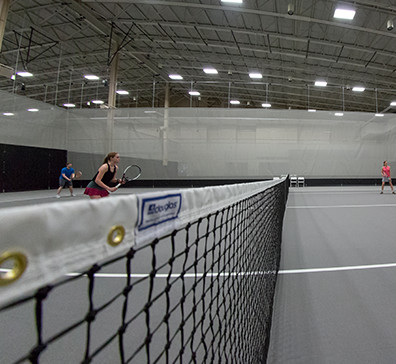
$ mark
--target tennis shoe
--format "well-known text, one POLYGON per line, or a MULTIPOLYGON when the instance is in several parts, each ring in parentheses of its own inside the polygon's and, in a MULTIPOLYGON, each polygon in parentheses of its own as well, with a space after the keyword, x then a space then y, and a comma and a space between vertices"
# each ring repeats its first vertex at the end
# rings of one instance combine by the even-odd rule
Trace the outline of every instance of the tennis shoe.
POLYGON ((395 194, 394 190, 393 192, 392 190, 392 194, 395 194))
POLYGON ((383 191, 381 191, 380 194, 383 194, 383 191))
POLYGON ((77 196, 73 193, 72 195, 71 193, 71 197, 75 197, 77 196))
POLYGON ((55 197, 59 199, 60 197, 59 193, 58 195, 57 193, 55 197))

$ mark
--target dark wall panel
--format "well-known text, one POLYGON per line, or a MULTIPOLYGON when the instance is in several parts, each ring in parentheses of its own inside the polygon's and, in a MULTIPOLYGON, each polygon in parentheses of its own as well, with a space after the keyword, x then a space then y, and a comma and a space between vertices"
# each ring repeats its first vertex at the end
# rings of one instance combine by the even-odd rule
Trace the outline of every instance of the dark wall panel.
POLYGON ((63 150, 13 145, 4 144, 0 144, 1 154, 2 159, 1 164, 2 171, 1 175, 0 186, 2 192, 10 192, 36 190, 55 188, 58 186, 58 178, 60 174, 60 170, 66 165, 67 151, 63 150))
POLYGON ((48 178, 48 185, 50 189, 57 188, 59 187, 59 180, 61 169, 66 166, 67 160, 67 150, 61 150, 51 149, 49 152, 49 162, 48 171, 49 169, 48 178))

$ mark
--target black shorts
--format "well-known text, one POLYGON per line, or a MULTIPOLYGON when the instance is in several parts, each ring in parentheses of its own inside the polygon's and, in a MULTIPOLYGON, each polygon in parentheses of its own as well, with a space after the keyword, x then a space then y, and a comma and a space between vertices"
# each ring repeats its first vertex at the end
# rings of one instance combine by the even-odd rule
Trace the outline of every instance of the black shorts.
POLYGON ((62 178, 59 178, 59 186, 62 187, 72 187, 72 182, 64 179, 65 178, 60 177, 62 178))

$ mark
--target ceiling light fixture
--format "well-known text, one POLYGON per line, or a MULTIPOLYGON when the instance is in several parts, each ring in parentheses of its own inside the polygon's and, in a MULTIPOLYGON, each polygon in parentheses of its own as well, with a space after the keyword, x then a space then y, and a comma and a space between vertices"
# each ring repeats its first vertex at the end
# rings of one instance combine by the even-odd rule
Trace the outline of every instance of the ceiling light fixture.
POLYGON ((249 73, 249 77, 253 79, 260 79, 262 78, 262 74, 261 73, 251 72, 253 73, 249 73))
POLYGON ((364 87, 356 86, 352 88, 352 91, 357 92, 361 92, 365 91, 365 88, 364 87))
POLYGON ((99 80, 99 77, 95 75, 84 75, 84 79, 85 78, 89 80, 99 80))
POLYGON ((262 103, 262 107, 266 108, 270 108, 271 106, 271 104, 269 103, 262 103))
POLYGON ((392 101, 390 104, 390 106, 396 106, 396 101, 392 101))
POLYGON ((31 109, 27 109, 27 111, 32 112, 37 112, 40 110, 35 108, 29 108, 31 109))
POLYGON ((221 2, 226 3, 238 3, 242 4, 243 2, 243 0, 221 0, 221 2))
POLYGON ((100 100, 93 100, 91 101, 94 105, 95 104, 99 105, 104 104, 104 101, 100 100))
POLYGON ((382 117, 385 115, 381 113, 376 113, 375 116, 378 117, 382 117))
POLYGON ((2 114, 5 116, 13 116, 14 114, 15 113, 5 112, 2 114))
POLYGON ((130 93, 128 91, 124 90, 117 90, 116 93, 120 95, 127 95, 130 93))
POLYGON ((334 18, 341 19, 351 20, 354 18, 356 11, 352 9, 338 8, 336 8, 334 14, 334 18))
POLYGON ((316 81, 315 82, 315 86, 321 87, 325 87, 327 86, 327 82, 326 81, 318 80, 316 81))
POLYGON ((337 112, 333 115, 338 116, 342 116, 345 114, 341 112, 337 112))
POLYGON ((177 74, 170 74, 168 75, 170 79, 175 80, 182 80, 183 78, 181 75, 177 74))
POLYGON ((66 103, 62 105, 65 107, 68 108, 74 108, 76 105, 72 103, 66 103))
POLYGON ((216 69, 212 68, 204 68, 203 71, 207 74, 218 74, 218 71, 216 69))
POLYGON ((240 101, 238 100, 232 100, 231 99, 230 104, 237 105, 241 104, 240 103, 240 101))
POLYGON ((308 112, 316 112, 316 109, 308 109, 308 112))
POLYGON ((190 92, 189 90, 189 94, 192 96, 199 96, 200 94, 200 92, 191 90, 190 92))
POLYGON ((17 76, 18 75, 22 77, 33 77, 33 74, 29 72, 25 71, 19 71, 21 72, 17 72, 17 76))

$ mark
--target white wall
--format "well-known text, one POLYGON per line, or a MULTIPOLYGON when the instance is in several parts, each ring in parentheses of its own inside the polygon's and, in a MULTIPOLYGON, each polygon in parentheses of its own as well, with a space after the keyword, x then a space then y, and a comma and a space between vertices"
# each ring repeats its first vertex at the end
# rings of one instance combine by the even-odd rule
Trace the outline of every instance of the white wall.
POLYGON ((333 112, 326 111, 313 113, 297 110, 170 108, 164 115, 164 109, 146 109, 137 108, 112 110, 94 109, 65 110, 18 96, 12 98, 6 93, 1 103, 1 113, 13 108, 15 115, 11 117, 0 116, 0 142, 4 143, 66 149, 73 155, 74 163, 89 174, 95 172, 96 164, 110 151, 116 151, 128 160, 150 161, 145 172, 145 178, 157 178, 162 175, 167 178, 255 178, 259 177, 266 178, 288 173, 302 175, 308 178, 367 178, 378 177, 383 160, 387 159, 390 164, 396 160, 396 118, 393 113, 377 119, 373 113, 345 113, 343 117, 336 117, 333 112), (174 167, 167 171, 166 160, 178 163, 178 173, 174 167), (26 107, 36 107, 41 110, 36 113, 27 112, 26 107), (162 169, 160 173, 152 169, 162 169))

